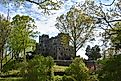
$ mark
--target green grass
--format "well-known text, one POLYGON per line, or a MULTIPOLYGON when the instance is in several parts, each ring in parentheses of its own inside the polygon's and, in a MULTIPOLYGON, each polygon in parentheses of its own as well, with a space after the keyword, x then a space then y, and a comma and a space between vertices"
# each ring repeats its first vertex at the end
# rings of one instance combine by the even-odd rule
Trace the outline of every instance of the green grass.
POLYGON ((53 68, 54 72, 63 72, 69 67, 67 66, 59 66, 55 65, 53 68))
POLYGON ((19 81, 23 78, 19 77, 13 77, 15 78, 11 77, 13 78, 9 77, 11 78, 0 78, 0 81, 19 81))

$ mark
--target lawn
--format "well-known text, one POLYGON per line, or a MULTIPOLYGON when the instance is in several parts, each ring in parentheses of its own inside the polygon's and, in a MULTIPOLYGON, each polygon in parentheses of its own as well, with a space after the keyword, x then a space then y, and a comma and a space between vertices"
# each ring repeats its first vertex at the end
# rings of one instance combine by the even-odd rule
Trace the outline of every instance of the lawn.
POLYGON ((55 65, 53 68, 54 72, 63 72, 69 67, 67 66, 61 66, 55 65))
POLYGON ((7 78, 0 78, 0 81, 19 81, 23 78, 19 77, 11 77, 7 78))

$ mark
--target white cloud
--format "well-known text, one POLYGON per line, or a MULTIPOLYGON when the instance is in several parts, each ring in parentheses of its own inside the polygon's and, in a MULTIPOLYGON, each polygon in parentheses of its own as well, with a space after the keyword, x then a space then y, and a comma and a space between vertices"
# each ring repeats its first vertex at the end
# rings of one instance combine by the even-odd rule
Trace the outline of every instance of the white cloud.
POLYGON ((89 59, 87 58, 89 57, 85 55, 85 48, 81 48, 77 53, 78 56, 79 54, 81 58, 89 59))
POLYGON ((53 24, 55 22, 50 21, 52 22, 46 22, 49 24, 44 23, 40 21, 36 21, 37 29, 41 34, 50 34, 52 32, 57 32, 58 33, 59 32, 55 27, 53 24))

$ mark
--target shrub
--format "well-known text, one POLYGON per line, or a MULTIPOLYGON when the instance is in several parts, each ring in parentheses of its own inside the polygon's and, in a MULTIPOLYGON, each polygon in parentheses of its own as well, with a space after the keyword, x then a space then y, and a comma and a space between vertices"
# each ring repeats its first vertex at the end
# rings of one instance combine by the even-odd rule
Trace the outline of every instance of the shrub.
POLYGON ((12 60, 5 65, 4 66, 2 70, 3 73, 8 72, 8 71, 13 69, 15 65, 16 64, 14 60, 12 60))
POLYGON ((52 67, 54 66, 54 62, 52 58, 50 57, 36 56, 34 58, 26 63, 25 64, 24 70, 23 68, 21 71, 23 75, 24 80, 27 81, 50 81, 52 78, 53 73, 52 72, 52 67))
POLYGON ((86 68, 85 64, 82 59, 78 58, 75 58, 72 63, 69 67, 70 68, 65 69, 67 70, 65 71, 68 76, 70 76, 78 81, 86 81, 88 79, 89 75, 89 71, 87 67, 86 68))
POLYGON ((76 81, 73 77, 65 75, 63 76, 54 76, 54 81, 76 81))
POLYGON ((76 81, 76 79, 71 76, 68 76, 64 75, 62 79, 62 81, 76 81))
POLYGON ((102 81, 120 81, 121 79, 120 74, 121 76, 121 54, 114 56, 111 58, 106 59, 108 60, 103 60, 105 61, 101 64, 103 64, 101 70, 97 72, 99 72, 99 80, 102 81))
POLYGON ((54 76, 54 81, 63 81, 62 78, 62 76, 54 76))
POLYGON ((88 81, 99 81, 98 78, 98 74, 93 74, 92 76, 91 74, 87 80, 88 81))

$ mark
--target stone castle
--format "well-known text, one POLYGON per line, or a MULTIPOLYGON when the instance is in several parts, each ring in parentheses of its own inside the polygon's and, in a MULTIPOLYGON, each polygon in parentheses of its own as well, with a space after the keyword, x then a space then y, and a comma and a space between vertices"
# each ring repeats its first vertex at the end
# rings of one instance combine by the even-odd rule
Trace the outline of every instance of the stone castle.
POLYGON ((60 32, 57 36, 49 38, 49 36, 44 34, 41 36, 39 36, 39 42, 36 46, 36 53, 38 54, 42 54, 44 56, 51 56, 55 59, 53 60, 69 60, 74 57, 74 54, 73 47, 69 45, 69 35, 67 34, 61 33, 60 32))

